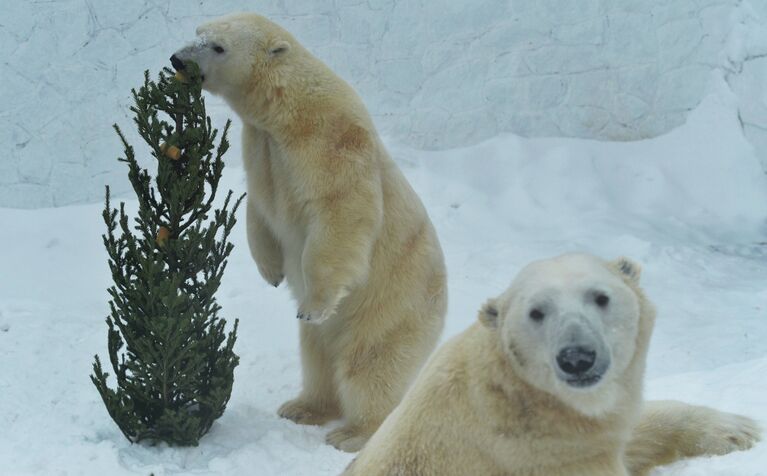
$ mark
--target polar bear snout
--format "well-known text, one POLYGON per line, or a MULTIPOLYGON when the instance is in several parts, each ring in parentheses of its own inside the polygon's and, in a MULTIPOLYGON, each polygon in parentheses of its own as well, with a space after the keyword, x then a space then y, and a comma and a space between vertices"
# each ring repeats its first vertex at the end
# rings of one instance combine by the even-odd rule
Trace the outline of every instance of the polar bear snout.
POLYGON ((580 388, 590 387, 601 381, 610 365, 610 354, 601 336, 586 325, 571 324, 559 341, 554 359, 557 377, 571 387, 580 388))
POLYGON ((207 87, 205 80, 206 77, 203 71, 203 66, 205 65, 206 58, 198 53, 198 46, 192 45, 176 51, 169 59, 174 69, 180 73, 189 73, 188 62, 195 62, 200 69, 199 76, 200 81, 207 87))
POLYGON ((555 359, 557 367, 556 375, 569 386, 577 388, 584 388, 593 386, 602 380, 610 364, 610 360, 605 351, 600 351, 597 347, 585 345, 575 345, 562 348, 558 353, 555 359))
POLYGON ((576 376, 582 375, 593 368, 596 361, 597 352, 591 348, 580 346, 573 346, 562 349, 557 355, 556 360, 560 370, 569 375, 576 376))
POLYGON ((186 66, 184 62, 175 54, 174 54, 170 57, 170 61, 174 69, 178 70, 176 71, 181 71, 185 70, 186 66))
POLYGON ((591 323, 588 316, 579 314, 570 314, 562 317, 566 324, 562 326, 561 332, 555 340, 553 364, 557 377, 569 386, 579 388, 590 387, 601 381, 610 365, 610 353, 602 335, 591 323))

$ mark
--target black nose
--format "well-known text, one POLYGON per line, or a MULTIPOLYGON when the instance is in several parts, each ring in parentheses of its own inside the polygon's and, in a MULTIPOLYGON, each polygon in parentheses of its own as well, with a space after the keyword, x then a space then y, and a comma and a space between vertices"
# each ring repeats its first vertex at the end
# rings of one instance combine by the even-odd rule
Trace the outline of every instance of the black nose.
POLYGON ((178 71, 182 71, 185 69, 185 65, 183 61, 181 60, 180 60, 175 54, 170 57, 170 61, 173 67, 178 71))
POLYGON ((582 374, 592 368, 596 360, 596 352, 586 347, 575 346, 562 349, 556 359, 561 370, 570 375, 577 375, 582 374))

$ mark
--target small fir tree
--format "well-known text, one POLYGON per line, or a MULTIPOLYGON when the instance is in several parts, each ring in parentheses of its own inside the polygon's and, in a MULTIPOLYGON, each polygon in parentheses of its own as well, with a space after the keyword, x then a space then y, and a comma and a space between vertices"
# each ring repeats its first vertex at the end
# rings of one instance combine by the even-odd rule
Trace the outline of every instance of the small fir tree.
POLYGON ((211 212, 224 165, 222 159, 229 146, 226 136, 230 125, 228 120, 218 145, 214 146, 217 134, 206 113, 197 66, 190 64, 186 74, 173 76, 172 71, 164 68, 157 82, 151 81, 147 70, 142 88, 132 91, 135 103, 131 108, 138 131, 157 160, 157 173, 154 182, 148 171, 139 166, 133 150, 116 124, 115 129, 123 144, 125 157, 118 159, 128 164, 130 182, 137 196, 139 208, 132 227, 122 202, 118 210, 111 207, 108 186, 103 217, 108 229, 102 239, 107 251, 114 284, 108 291, 111 297, 108 324, 108 350, 117 385, 113 391, 107 384, 107 375, 97 355, 91 379, 97 388, 110 415, 130 442, 147 440, 175 445, 195 445, 224 411, 232 390, 234 369, 240 360, 232 350, 236 339, 237 321, 228 336, 215 296, 233 246, 228 240, 242 196, 231 205, 232 191, 228 192, 222 207, 211 212))

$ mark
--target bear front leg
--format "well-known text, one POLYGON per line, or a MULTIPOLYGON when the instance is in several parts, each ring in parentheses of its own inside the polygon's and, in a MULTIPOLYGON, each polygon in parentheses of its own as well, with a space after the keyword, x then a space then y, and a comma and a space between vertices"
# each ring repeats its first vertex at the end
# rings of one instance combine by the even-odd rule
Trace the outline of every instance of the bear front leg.
POLYGON ((721 455, 750 448, 760 439, 760 431, 757 423, 747 417, 719 411, 711 408, 686 404, 674 401, 646 401, 639 423, 632 433, 632 437, 627 446, 625 458, 626 464, 632 476, 644 476, 655 466, 668 464, 680 459, 708 455, 721 455))
POLYGON ((302 255, 302 268, 306 292, 304 300, 300 303, 297 318, 314 324, 319 324, 334 315, 341 300, 356 286, 363 283, 369 272, 373 245, 379 232, 382 220, 380 192, 370 191, 355 197, 350 197, 345 203, 336 203, 331 207, 316 207, 302 255))
POLYGON ((281 246, 253 204, 248 199, 246 215, 246 224, 249 247, 253 258, 257 265, 260 274, 268 283, 275 287, 279 286, 284 278, 283 267, 283 256, 281 246))

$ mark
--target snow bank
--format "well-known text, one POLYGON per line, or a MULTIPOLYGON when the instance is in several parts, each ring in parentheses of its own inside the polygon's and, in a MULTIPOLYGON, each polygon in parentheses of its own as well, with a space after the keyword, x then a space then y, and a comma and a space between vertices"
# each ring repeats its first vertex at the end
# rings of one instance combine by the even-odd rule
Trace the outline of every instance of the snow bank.
MULTIPOLYGON (((285 26, 358 89, 384 133, 400 143, 419 148, 441 148, 467 145, 508 131, 527 136, 564 136, 620 140, 652 137, 679 125, 704 96, 712 71, 723 70, 742 100, 742 119, 749 139, 767 155, 767 97, 764 93, 765 67, 759 56, 767 54, 766 3, 754 0, 630 0, 536 1, 480 0, 465 3, 448 0, 304 0, 298 1, 264 0, 256 8, 285 26)), ((112 0, 61 0, 54 2, 4 2, 0 24, 0 73, 4 81, 0 93, 0 151, 0 206, 31 208, 102 200, 104 183, 112 183, 118 192, 128 189, 123 172, 114 158, 122 151, 110 126, 115 121, 132 131, 127 112, 130 88, 139 85, 144 69, 157 70, 178 46, 192 37, 195 25, 217 15, 254 7, 240 0, 209 2, 162 0, 119 2, 112 0)), ((217 123, 232 114, 213 101, 217 123)), ((233 150, 230 162, 238 162, 233 150)))
MULTIPOLYGON (((436 153, 399 146, 391 147, 405 174, 424 201, 438 231, 447 259, 450 301, 443 341, 471 324, 481 303, 504 289, 517 271, 531 260, 571 251, 589 251, 605 257, 630 256, 643 264, 643 284, 660 311, 648 361, 648 397, 680 399, 745 414, 767 424, 767 325, 767 249, 762 245, 767 204, 767 182, 754 151, 740 131, 738 100, 722 77, 685 125, 662 137, 629 143, 608 143, 578 139, 527 139, 507 134, 471 147, 436 153)), ((176 449, 129 444, 109 417, 88 377, 94 354, 106 354, 107 288, 111 282, 100 236, 104 229, 98 204, 34 210, 1 209, 0 242, 0 428, 0 458, 3 475, 63 474, 106 475, 338 475, 353 457, 324 444, 324 434, 338 422, 322 428, 299 426, 277 417, 276 408, 299 391, 300 365, 295 307, 284 286, 276 290, 262 281, 250 257, 242 221, 233 231, 234 250, 219 293, 224 318, 241 318, 236 350, 242 357, 228 410, 196 448, 176 449)), ((654 476, 767 476, 767 442, 749 451, 716 458, 693 460, 655 471, 654 476)), ((242 170, 227 167, 222 188, 244 189, 242 170)))

